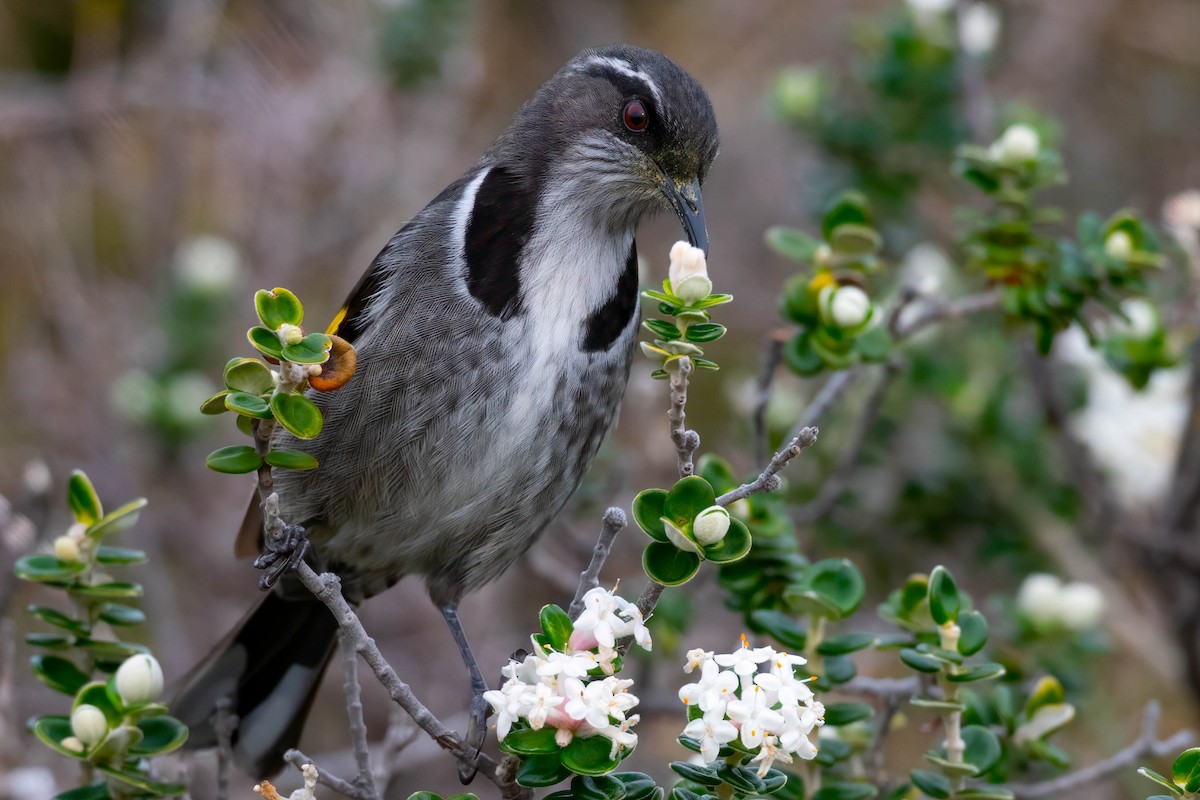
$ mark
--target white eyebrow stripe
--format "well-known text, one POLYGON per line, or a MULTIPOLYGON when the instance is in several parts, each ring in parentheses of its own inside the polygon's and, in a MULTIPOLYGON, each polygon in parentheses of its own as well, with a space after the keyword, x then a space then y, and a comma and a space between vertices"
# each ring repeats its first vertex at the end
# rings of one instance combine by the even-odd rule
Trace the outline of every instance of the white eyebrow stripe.
POLYGON ((663 108, 662 96, 656 84, 646 73, 636 69, 625 60, 609 56, 593 56, 586 62, 584 66, 600 66, 607 67, 629 77, 636 79, 644 83, 650 90, 657 106, 661 109, 663 108))

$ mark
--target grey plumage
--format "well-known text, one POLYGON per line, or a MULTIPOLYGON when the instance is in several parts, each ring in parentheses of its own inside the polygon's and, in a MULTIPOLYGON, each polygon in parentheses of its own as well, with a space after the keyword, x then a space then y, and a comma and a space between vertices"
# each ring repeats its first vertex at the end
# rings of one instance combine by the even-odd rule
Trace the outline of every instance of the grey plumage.
MULTIPOLYGON (((314 472, 279 471, 275 477, 285 520, 305 525, 321 565, 339 573, 348 598, 358 601, 384 590, 405 575, 422 575, 436 605, 451 610, 463 595, 498 577, 528 548, 574 491, 615 418, 629 374, 638 332, 635 226, 649 211, 672 206, 695 242, 706 243, 698 190, 717 151, 717 133, 712 108, 701 86, 660 53, 622 46, 581 52, 540 89, 478 162, 396 234, 376 259, 351 301, 338 332, 354 340, 359 369, 348 385, 334 393, 310 393, 325 414, 325 429, 318 439, 301 442, 282 432, 274 445, 310 451, 322 465, 314 472)), ((211 696, 202 675, 190 683, 183 699, 211 696)), ((277 745, 251 748, 257 761, 280 752, 277 745)), ((185 704, 200 718, 207 700, 185 704)), ((253 709, 252 701, 238 696, 241 714, 253 709)))

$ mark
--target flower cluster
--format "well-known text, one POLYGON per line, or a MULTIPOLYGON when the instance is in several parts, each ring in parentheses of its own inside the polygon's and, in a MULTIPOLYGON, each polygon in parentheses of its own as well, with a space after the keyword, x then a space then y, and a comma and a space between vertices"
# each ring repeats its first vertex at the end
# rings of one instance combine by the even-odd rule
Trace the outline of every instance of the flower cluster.
POLYGON ((1036 573, 1028 576, 1020 587, 1017 596, 1017 607, 1022 616, 1039 632, 1063 630, 1086 632, 1099 626, 1105 613, 1105 603, 1103 594, 1094 584, 1078 581, 1064 584, 1056 575, 1036 573))
POLYGON ((629 690, 634 681, 614 677, 619 668, 618 640, 630 636, 642 649, 651 650, 652 642, 640 610, 633 604, 603 588, 594 588, 583 597, 584 609, 561 650, 534 639, 535 652, 520 662, 513 661, 501 671, 507 679, 500 689, 486 692, 484 697, 497 715, 496 727, 498 739, 502 742, 513 730, 554 728, 557 746, 566 748, 575 737, 605 736, 611 740, 610 758, 615 759, 622 749, 630 750, 637 744, 637 735, 630 730, 639 720, 639 715, 629 713, 640 701, 629 690))
POLYGON ((814 759, 818 750, 809 737, 815 728, 824 724, 824 705, 816 700, 806 681, 797 679, 794 670, 807 662, 803 657, 777 651, 770 646, 750 648, 743 636, 741 648, 729 654, 716 654, 698 649, 689 651, 685 672, 699 671, 699 680, 681 687, 679 697, 688 707, 689 722, 682 734, 699 742, 701 756, 709 763, 718 757, 721 745, 730 743, 756 755, 750 763, 757 763, 759 777, 766 775, 775 761, 791 764, 794 756, 804 760, 814 759))

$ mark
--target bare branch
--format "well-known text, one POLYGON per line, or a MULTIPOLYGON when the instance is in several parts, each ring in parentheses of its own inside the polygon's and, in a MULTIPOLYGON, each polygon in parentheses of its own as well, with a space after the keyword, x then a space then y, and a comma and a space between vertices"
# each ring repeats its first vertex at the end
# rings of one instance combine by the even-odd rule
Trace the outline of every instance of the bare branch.
POLYGON ((588 566, 581 574, 578 586, 567 613, 573 622, 583 612, 583 598, 586 593, 599 585, 599 575, 610 552, 616 536, 627 524, 627 519, 623 509, 614 506, 607 509, 603 517, 603 526, 588 566))
POLYGON ((841 693, 875 698, 887 701, 895 700, 902 702, 922 694, 922 680, 918 675, 899 679, 885 678, 875 678, 859 675, 847 682, 836 687, 836 692, 841 693))
POLYGON ((935 323, 963 318, 998 307, 1001 300, 1000 289, 993 288, 977 294, 969 295, 949 301, 942 299, 928 299, 923 306, 909 319, 898 321, 895 327, 895 334, 898 339, 907 338, 926 327, 935 323))
POLYGON ((834 507, 849 485, 852 474, 871 429, 880 412, 888 390, 900 371, 897 364, 889 362, 884 365, 879 378, 866 401, 860 418, 853 432, 851 441, 814 499, 796 510, 796 517, 803 522, 811 522, 824 516, 834 507))
POLYGON ((686 477, 694 474, 694 466, 693 457, 700 444, 699 437, 695 431, 687 429, 685 424, 686 416, 685 410, 687 399, 688 379, 695 366, 689 357, 683 356, 671 362, 668 368, 670 375, 670 390, 671 404, 668 415, 671 425, 671 436, 676 448, 680 477, 686 477))
POLYGON ((816 427, 806 427, 783 449, 774 455, 762 473, 753 481, 723 494, 716 499, 716 503, 721 506, 726 506, 757 493, 774 491, 779 488, 780 480, 776 475, 791 460, 816 442, 819 431, 816 427))
POLYGON ((1195 734, 1189 730, 1182 730, 1165 740, 1158 740, 1157 729, 1161 714, 1160 706, 1155 700, 1145 706, 1141 735, 1133 743, 1104 760, 1047 781, 1029 784, 1010 784, 1009 788, 1019 800, 1032 800, 1036 798, 1053 797, 1080 790, 1108 779, 1123 771, 1130 769, 1140 760, 1147 757, 1165 758, 1176 755, 1182 750, 1195 743, 1195 734))
POLYGON ((806 409, 800 421, 789 436, 789 441, 799 437, 804 429, 814 426, 825 413, 858 378, 862 370, 861 366, 855 366, 835 373, 828 378, 806 409))
POLYGON ((771 387, 777 370, 782 360, 783 347, 789 332, 783 329, 776 329, 769 334, 765 349, 762 369, 757 382, 753 414, 754 436, 754 453, 755 463, 762 463, 768 458, 768 435, 766 417, 771 394, 771 387))
POLYGON ((358 680, 357 657, 352 640, 346 628, 339 630, 339 646, 343 659, 343 690, 345 695, 350 735, 358 773, 353 782, 363 795, 377 800, 379 796, 373 777, 371 768, 367 729, 365 724, 361 699, 361 688, 358 680))
MULTIPOLYGON (((317 782, 353 800, 376 800, 376 794, 368 794, 352 783, 334 775, 319 767, 317 767, 317 782)), ((284 755, 284 759, 299 770, 308 763, 316 766, 315 761, 307 756, 297 749, 290 749, 284 755)))

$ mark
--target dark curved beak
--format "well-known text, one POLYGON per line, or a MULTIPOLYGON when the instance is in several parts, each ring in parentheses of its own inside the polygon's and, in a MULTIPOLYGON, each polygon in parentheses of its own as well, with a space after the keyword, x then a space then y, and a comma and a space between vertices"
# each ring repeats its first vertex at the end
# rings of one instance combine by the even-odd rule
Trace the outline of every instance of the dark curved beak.
POLYGON ((686 183, 665 176, 660 183, 660 189, 671 205, 682 225, 692 246, 699 248, 708 256, 709 247, 699 179, 695 179, 686 183))

